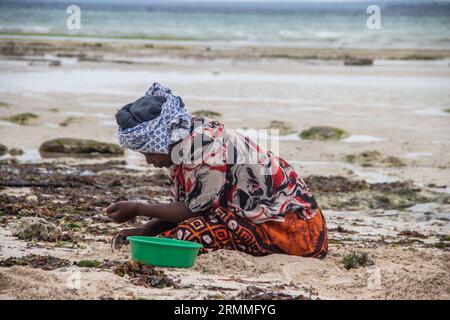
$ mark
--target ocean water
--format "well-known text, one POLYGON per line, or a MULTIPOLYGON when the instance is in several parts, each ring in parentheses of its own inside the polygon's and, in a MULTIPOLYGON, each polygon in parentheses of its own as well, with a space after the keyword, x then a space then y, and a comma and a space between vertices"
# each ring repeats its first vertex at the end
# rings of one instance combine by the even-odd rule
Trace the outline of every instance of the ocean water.
POLYGON ((200 2, 182 1, 178 2, 132 1, 107 1, 101 0, 83 1, 0 1, 0 34, 14 34, 73 35, 103 37, 123 37, 166 40, 183 40, 231 42, 241 44, 285 45, 298 47, 401 48, 450 48, 450 1, 371 1, 339 3, 284 3, 200 2), (66 25, 66 21, 69 16, 65 9, 74 2, 81 8, 81 30, 69 30, 66 25), (366 23, 368 16, 366 9, 371 4, 378 4, 381 10, 381 30, 368 30, 366 23))

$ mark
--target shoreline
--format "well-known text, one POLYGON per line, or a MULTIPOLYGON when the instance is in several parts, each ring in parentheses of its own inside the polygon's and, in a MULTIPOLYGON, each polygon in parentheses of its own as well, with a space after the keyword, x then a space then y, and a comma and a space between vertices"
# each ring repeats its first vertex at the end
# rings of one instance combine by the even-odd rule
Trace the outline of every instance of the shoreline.
POLYGON ((363 58, 375 60, 441 60, 450 59, 450 48, 372 48, 368 47, 348 48, 287 46, 285 42, 279 44, 271 43, 255 43, 220 41, 172 40, 149 38, 144 39, 124 37, 88 37, 73 35, 58 36, 24 35, 17 34, 7 35, 0 33, 0 55, 5 56, 24 55, 11 48, 11 44, 23 47, 22 51, 26 53, 32 52, 35 56, 45 47, 46 52, 81 54, 86 47, 105 54, 125 54, 129 57, 133 57, 163 55, 171 57, 211 60, 218 59, 244 60, 279 59, 296 61, 309 60, 343 60, 347 58, 363 58))

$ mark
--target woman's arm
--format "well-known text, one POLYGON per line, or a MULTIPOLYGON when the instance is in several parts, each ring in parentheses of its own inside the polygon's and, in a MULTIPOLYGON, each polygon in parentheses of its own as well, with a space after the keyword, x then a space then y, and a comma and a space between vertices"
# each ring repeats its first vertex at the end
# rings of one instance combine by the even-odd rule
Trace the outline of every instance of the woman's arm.
POLYGON ((169 222, 173 222, 177 223, 197 215, 193 214, 184 202, 172 202, 174 203, 162 204, 149 204, 139 203, 137 207, 137 211, 139 216, 145 216, 151 218, 158 218, 169 222))
POLYGON ((138 216, 143 216, 151 218, 158 218, 165 221, 177 223, 195 216, 201 215, 200 213, 196 214, 191 212, 190 210, 184 202, 176 202, 165 204, 146 204, 137 202, 123 201, 110 205, 106 210, 109 217, 115 222, 119 222, 119 223, 127 221, 132 218, 138 216))

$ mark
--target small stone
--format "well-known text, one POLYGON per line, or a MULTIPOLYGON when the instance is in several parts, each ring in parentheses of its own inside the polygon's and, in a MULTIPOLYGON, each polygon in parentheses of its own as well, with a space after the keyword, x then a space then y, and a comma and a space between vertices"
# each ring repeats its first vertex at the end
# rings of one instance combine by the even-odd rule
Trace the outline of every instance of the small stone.
POLYGON ((124 150, 117 144, 101 142, 93 140, 86 139, 66 138, 60 138, 47 141, 41 144, 39 151, 40 151, 41 155, 51 154, 78 155, 124 155, 124 150))
POLYGON ((57 241, 61 236, 61 229, 55 225, 42 218, 36 217, 22 217, 13 227, 13 235, 17 236, 19 239, 26 240, 32 240, 57 241))
POLYGON ((97 222, 103 223, 107 223, 112 222, 111 218, 109 218, 109 217, 105 215, 98 214, 93 216, 92 215, 92 219, 97 222))
POLYGON ((25 152, 21 149, 17 148, 13 148, 9 150, 9 154, 12 156, 19 156, 23 154, 25 152))
POLYGON ((37 203, 38 201, 38 197, 35 195, 30 195, 25 198, 27 202, 37 203))
POLYGON ((348 136, 347 132, 339 128, 330 127, 326 126, 314 126, 310 128, 301 132, 299 135, 302 139, 315 140, 337 140, 342 139, 348 136))
POLYGON ((8 151, 8 149, 5 145, 1 144, 0 145, 0 156, 1 156, 5 155, 8 151))
POLYGON ((96 174, 93 171, 89 170, 85 170, 81 172, 80 175, 81 177, 92 176, 96 174))
POLYGON ((213 119, 221 117, 221 114, 217 112, 208 110, 199 110, 192 113, 192 114, 199 117, 213 118, 213 119))

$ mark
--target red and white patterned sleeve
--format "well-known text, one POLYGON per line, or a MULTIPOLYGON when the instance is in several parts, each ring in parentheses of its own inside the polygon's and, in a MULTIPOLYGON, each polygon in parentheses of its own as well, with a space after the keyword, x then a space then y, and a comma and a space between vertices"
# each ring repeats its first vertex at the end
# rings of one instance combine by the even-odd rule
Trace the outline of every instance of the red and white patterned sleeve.
POLYGON ((198 135, 194 134, 192 138, 197 139, 201 137, 201 143, 197 140, 194 148, 195 160, 190 164, 183 164, 183 172, 185 195, 185 201, 187 205, 192 212, 199 212, 209 210, 218 206, 223 199, 226 180, 227 165, 226 164, 226 150, 223 133, 223 125, 217 122, 212 122, 202 128, 198 135))

